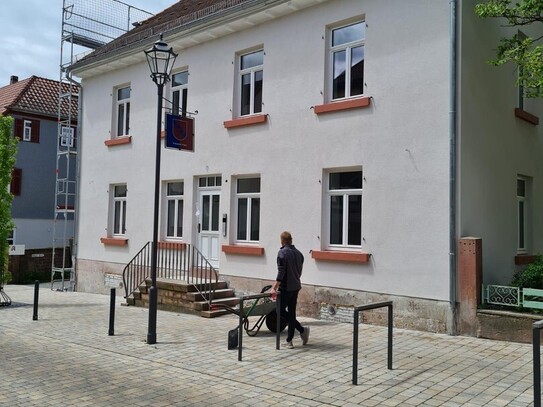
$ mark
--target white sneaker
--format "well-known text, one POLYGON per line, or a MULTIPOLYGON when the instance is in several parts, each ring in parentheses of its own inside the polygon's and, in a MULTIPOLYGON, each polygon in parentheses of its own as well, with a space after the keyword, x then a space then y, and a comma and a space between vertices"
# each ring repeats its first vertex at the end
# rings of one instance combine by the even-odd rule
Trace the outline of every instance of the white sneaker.
POLYGON ((289 349, 293 349, 294 347, 292 343, 292 341, 288 342, 286 342, 282 344, 282 347, 285 348, 289 349))
POLYGON ((308 343, 310 331, 310 328, 306 326, 304 329, 303 333, 300 334, 302 340, 302 344, 305 345, 308 343))

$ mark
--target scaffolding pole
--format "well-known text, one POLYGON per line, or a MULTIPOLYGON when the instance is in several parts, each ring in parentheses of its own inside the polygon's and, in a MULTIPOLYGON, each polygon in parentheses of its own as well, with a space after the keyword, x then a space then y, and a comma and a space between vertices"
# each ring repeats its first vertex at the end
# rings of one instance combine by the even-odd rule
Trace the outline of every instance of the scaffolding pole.
POLYGON ((82 89, 79 82, 73 77, 70 68, 83 54, 87 54, 129 31, 133 23, 148 19, 152 14, 118 0, 63 0, 60 52, 60 73, 59 84, 56 171, 51 278, 51 290, 62 291, 76 291, 77 220, 79 168, 78 148, 81 143, 81 133, 82 89))

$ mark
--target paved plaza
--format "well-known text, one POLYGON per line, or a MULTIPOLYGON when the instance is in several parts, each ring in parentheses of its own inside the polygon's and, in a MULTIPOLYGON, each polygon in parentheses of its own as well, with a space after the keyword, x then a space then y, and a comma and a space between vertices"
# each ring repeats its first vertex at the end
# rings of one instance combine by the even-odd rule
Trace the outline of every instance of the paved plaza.
POLYGON ((13 300, 13 306, 0 308, 0 406, 18 407, 39 406, 297 406, 499 406, 517 407, 533 405, 532 345, 442 335, 395 329, 393 369, 387 370, 386 328, 361 324, 358 385, 352 385, 352 345, 353 325, 301 318, 302 324, 312 327, 309 345, 302 346, 299 337, 294 338, 295 349, 275 350, 275 336, 264 327, 256 338, 243 337, 243 361, 239 363, 237 350, 227 350, 227 332, 237 326, 237 317, 230 315, 208 320, 192 315, 158 311, 157 345, 146 345, 148 309, 121 306, 122 297, 116 299, 115 336, 108 336, 109 296, 83 293, 55 292, 42 285, 39 295, 39 320, 32 321, 34 286, 9 286, 4 290, 13 300))

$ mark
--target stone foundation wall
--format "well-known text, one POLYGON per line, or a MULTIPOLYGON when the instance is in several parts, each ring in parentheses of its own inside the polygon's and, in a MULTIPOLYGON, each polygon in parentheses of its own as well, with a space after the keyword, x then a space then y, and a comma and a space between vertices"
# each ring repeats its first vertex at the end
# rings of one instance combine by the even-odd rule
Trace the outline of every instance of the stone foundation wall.
MULTIPOLYGON (((447 302, 382 294, 344 289, 312 286, 304 284, 298 299, 298 315, 326 320, 353 323, 354 307, 365 304, 392 300, 394 309, 394 327, 438 333, 449 333, 449 303, 447 302)), ((221 279, 227 281, 230 288, 234 289, 237 296, 259 293, 263 286, 274 284, 272 280, 252 279, 231 276, 221 275, 221 279)), ((385 326, 387 322, 387 309, 381 309, 362 312, 361 322, 385 326)))
POLYGON ((124 287, 122 281, 122 272, 126 264, 104 262, 81 259, 78 259, 76 266, 76 291, 105 294, 109 294, 112 287, 116 289, 116 296, 125 296, 124 287))
MULTIPOLYGON (((394 304, 394 327, 438 333, 449 333, 449 302, 381 294, 336 288, 312 286, 304 284, 298 298, 298 314, 302 316, 334 321, 352 323, 354 314, 353 307, 369 303, 393 300, 394 304)), ((124 289, 122 285, 122 271, 125 265, 79 259, 76 268, 76 287, 78 291, 108 294, 114 284, 117 289, 117 295, 124 295, 124 289)), ((264 286, 273 284, 272 280, 221 275, 221 280, 226 281, 229 287, 235 291, 236 296, 240 296, 259 293, 264 286)), ((362 312, 361 322, 385 326, 387 322, 387 309, 382 309, 362 312)))

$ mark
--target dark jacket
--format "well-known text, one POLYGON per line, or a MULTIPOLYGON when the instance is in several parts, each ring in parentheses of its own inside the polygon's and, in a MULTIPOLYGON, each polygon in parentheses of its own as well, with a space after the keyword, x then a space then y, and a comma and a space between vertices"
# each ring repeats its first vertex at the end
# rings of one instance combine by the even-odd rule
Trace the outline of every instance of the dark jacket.
POLYGON ((285 291, 296 291, 301 289, 301 279, 304 258, 301 252, 292 245, 285 245, 278 250, 277 261, 278 272, 276 280, 280 282, 280 290, 285 291))

